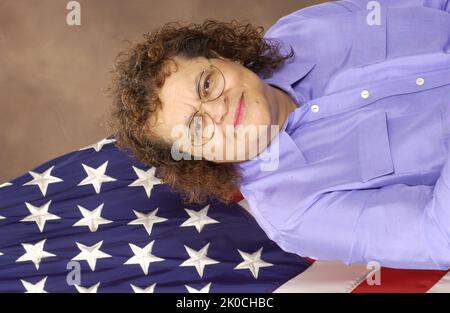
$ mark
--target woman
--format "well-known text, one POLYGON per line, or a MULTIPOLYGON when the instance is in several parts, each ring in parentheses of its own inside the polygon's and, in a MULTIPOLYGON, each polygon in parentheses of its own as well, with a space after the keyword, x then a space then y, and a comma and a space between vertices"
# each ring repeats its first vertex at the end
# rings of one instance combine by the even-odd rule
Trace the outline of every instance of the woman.
POLYGON ((181 26, 176 23, 170 23, 151 33, 119 58, 111 90, 114 100, 112 125, 119 144, 131 150, 140 161, 157 166, 164 181, 182 192, 189 201, 201 201, 210 196, 229 201, 238 189, 248 201, 252 214, 268 236, 286 251, 318 259, 340 260, 347 263, 376 261, 387 268, 448 269, 450 265, 450 173, 449 148, 450 122, 450 2, 446 0, 434 1, 400 1, 390 2, 354 0, 325 3, 299 10, 280 19, 261 37, 262 29, 234 22, 224 23, 209 20, 200 25, 181 26), (241 135, 240 130, 253 126, 258 132, 241 135))

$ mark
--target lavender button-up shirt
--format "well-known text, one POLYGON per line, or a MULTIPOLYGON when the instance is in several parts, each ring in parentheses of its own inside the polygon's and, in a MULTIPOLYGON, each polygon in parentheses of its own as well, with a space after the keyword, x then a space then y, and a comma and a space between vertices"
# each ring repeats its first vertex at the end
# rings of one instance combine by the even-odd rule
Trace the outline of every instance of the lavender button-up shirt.
POLYGON ((251 213, 269 237, 286 251, 318 259, 340 260, 346 263, 377 261, 383 266, 396 268, 437 269, 450 269, 450 0, 414 0, 380 1, 348 0, 325 3, 301 9, 279 19, 266 33, 265 37, 281 40, 283 54, 292 46, 296 56, 264 82, 285 90, 300 106, 290 114, 281 131, 257 158, 238 163, 244 176, 241 192, 248 202, 251 213))

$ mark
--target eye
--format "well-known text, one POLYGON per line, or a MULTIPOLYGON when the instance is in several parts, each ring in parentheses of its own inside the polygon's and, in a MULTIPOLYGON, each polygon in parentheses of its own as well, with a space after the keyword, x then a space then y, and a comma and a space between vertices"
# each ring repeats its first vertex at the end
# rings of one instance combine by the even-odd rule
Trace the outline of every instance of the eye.
POLYGON ((210 89, 213 83, 212 80, 212 75, 210 74, 208 74, 205 78, 202 84, 202 94, 204 97, 208 97, 209 96, 211 91, 210 89))
POLYGON ((202 130, 204 126, 205 125, 202 125, 204 121, 203 122, 203 118, 201 115, 195 114, 192 119, 190 126, 190 134, 192 138, 201 138, 202 134, 202 130))
POLYGON ((216 67, 211 65, 210 68, 203 71, 200 78, 197 86, 198 94, 199 98, 204 101, 211 101, 216 99, 220 96, 224 89, 225 83, 225 78, 222 72, 216 67))
POLYGON ((202 119, 200 118, 195 118, 194 121, 194 134, 197 136, 199 136, 201 131, 202 131, 202 119))
POLYGON ((203 88, 206 94, 208 90, 210 85, 209 78, 206 80, 205 81, 203 87, 203 88))

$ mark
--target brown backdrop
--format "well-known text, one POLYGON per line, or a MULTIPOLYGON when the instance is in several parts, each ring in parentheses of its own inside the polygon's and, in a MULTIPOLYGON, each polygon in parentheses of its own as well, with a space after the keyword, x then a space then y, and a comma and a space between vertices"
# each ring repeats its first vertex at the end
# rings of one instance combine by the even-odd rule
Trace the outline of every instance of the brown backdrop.
POLYGON ((273 0, 147 0, 99 0, 81 1, 81 26, 70 26, 66 24, 66 4, 70 1, 58 0, 21 1, 13 0, 1 0, 0 9, 0 183, 10 180, 47 160, 93 143, 106 136, 105 121, 109 103, 103 92, 108 82, 114 57, 126 44, 125 40, 139 40, 142 34, 165 22, 177 20, 199 22, 206 18, 228 20, 233 19, 249 19, 267 30, 278 18, 303 7, 325 1, 273 0))

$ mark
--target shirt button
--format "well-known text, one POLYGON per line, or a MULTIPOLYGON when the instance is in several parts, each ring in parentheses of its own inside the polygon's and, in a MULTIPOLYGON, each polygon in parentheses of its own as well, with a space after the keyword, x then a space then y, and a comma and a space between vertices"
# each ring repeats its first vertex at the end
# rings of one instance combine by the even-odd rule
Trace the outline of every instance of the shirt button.
POLYGON ((319 106, 317 104, 313 104, 315 105, 312 105, 310 109, 311 109, 312 112, 317 113, 319 110, 319 106))
POLYGON ((420 77, 416 79, 416 83, 418 86, 422 86, 424 83, 424 79, 420 77))
POLYGON ((369 92, 368 90, 364 90, 361 92, 361 96, 363 99, 367 99, 369 96, 369 92))

